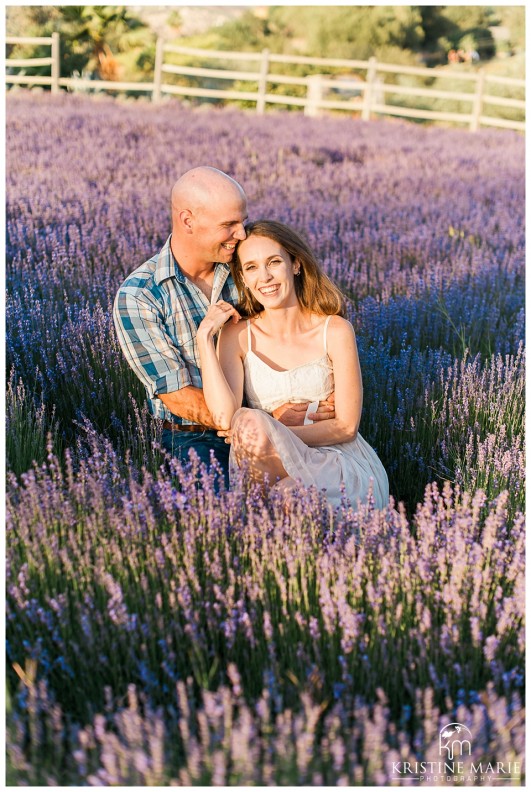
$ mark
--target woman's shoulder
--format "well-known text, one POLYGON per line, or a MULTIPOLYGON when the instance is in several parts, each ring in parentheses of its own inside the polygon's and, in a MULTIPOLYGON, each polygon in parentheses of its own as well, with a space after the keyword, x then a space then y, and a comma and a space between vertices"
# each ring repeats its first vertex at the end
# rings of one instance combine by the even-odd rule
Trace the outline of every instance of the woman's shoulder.
POLYGON ((230 320, 224 325, 220 334, 220 342, 223 338, 223 344, 229 346, 238 347, 243 351, 247 351, 247 335, 248 319, 242 318, 236 323, 230 320))
POLYGON ((340 338, 354 335, 354 330, 350 321, 339 315, 330 315, 324 320, 327 325, 327 335, 340 338))
POLYGON ((335 354, 342 355, 349 349, 353 349, 356 345, 354 329, 351 323, 346 319, 338 315, 332 315, 327 319, 326 338, 326 348, 329 355, 333 358, 335 354))

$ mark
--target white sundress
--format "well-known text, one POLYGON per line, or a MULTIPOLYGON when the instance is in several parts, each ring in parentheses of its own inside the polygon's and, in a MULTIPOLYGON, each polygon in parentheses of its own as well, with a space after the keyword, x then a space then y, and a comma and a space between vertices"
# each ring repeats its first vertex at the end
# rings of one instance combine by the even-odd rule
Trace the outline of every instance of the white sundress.
MULTIPOLYGON (((281 459, 284 467, 290 477, 301 482, 306 487, 314 486, 320 490, 325 490, 328 502, 335 507, 341 503, 343 484, 346 496, 354 506, 366 501, 371 485, 376 508, 383 508, 388 505, 389 495, 388 479, 384 468, 376 453, 358 432, 354 440, 329 446, 309 447, 289 429, 270 415, 273 410, 286 402, 319 401, 326 399, 334 390, 333 368, 327 353, 326 337, 330 316, 324 322, 323 355, 314 361, 283 371, 274 370, 252 350, 251 323, 247 320, 248 350, 244 359, 244 389, 247 402, 250 408, 261 412, 265 430, 281 459)), ((235 457, 231 450, 230 467, 233 475, 238 468, 235 457)))

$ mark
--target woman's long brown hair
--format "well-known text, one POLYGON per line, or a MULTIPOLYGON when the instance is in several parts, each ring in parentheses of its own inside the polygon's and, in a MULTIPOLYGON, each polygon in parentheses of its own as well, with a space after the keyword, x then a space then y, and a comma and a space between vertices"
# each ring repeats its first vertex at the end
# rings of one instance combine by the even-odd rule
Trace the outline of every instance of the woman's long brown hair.
MULTIPOLYGON (((299 263, 299 273, 295 278, 295 291, 300 305, 307 311, 321 315, 346 315, 346 302, 340 291, 323 272, 312 250, 299 233, 285 224, 271 220, 258 220, 246 226, 247 239, 252 236, 265 237, 274 240, 289 254, 293 263, 299 263)), ((246 317, 256 316, 263 311, 263 307, 245 286, 238 250, 243 241, 237 245, 231 268, 232 274, 239 293, 239 312, 246 317)))

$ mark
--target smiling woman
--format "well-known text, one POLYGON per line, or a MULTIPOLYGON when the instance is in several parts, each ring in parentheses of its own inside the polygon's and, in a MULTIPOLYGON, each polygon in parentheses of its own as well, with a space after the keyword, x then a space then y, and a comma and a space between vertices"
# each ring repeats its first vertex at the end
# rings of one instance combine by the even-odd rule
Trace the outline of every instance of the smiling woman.
MULTIPOLYGON (((258 240, 266 241, 270 245, 275 245, 269 251, 271 259, 289 257, 292 262, 296 260, 299 264, 293 268, 293 273, 297 275, 293 285, 297 299, 303 309, 317 312, 323 315, 346 315, 345 301, 341 293, 322 270, 312 250, 305 240, 284 224, 274 221, 257 221, 246 226, 247 239, 244 246, 240 245, 231 269, 240 298, 240 306, 245 316, 255 316, 262 312, 264 306, 250 288, 244 276, 244 263, 246 268, 252 264, 259 266, 257 261, 243 261, 244 253, 246 259, 253 259, 252 251, 256 248, 250 246, 253 240, 259 247, 256 253, 260 253, 264 246, 258 240)), ((270 261, 270 269, 274 266, 270 261)))
POLYGON ((377 455, 358 432, 362 403, 362 383, 354 332, 349 322, 343 318, 344 304, 341 295, 322 273, 312 251, 293 229, 274 221, 260 221, 247 227, 247 238, 238 245, 236 261, 232 268, 248 321, 242 324, 235 308, 221 300, 211 307, 199 328, 197 337, 201 361, 205 400, 215 420, 232 433, 230 461, 232 474, 245 465, 253 479, 282 493, 287 505, 291 494, 300 484, 325 491, 327 499, 332 506, 338 506, 344 496, 354 505, 367 500, 372 492, 376 508, 386 507, 389 497, 387 476, 377 455), (312 412, 304 426, 286 426, 273 417, 274 410, 286 402, 312 403, 328 399, 333 395, 336 417, 320 423, 312 412), (214 337, 230 318, 231 322, 220 336, 216 355, 214 337), (242 408, 244 396, 249 407, 242 408))
POLYGON ((270 308, 287 308, 297 305, 297 297, 294 286, 294 277, 300 275, 300 263, 292 261, 289 255, 278 242, 265 237, 253 236, 243 245, 244 253, 241 249, 239 257, 242 275, 245 285, 255 299, 270 308))

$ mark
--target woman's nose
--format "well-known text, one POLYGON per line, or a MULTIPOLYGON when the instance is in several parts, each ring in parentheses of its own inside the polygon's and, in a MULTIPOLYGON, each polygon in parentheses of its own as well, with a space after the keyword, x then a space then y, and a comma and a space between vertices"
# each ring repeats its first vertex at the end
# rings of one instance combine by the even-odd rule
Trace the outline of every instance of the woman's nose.
POLYGON ((269 281, 272 277, 272 275, 268 267, 264 265, 264 266, 260 268, 259 273, 259 277, 261 281, 269 281))

